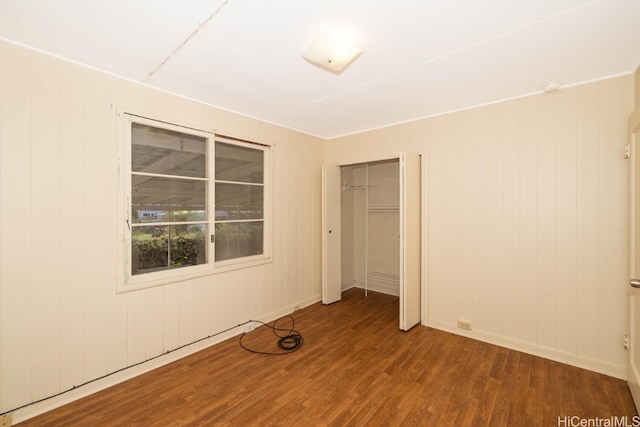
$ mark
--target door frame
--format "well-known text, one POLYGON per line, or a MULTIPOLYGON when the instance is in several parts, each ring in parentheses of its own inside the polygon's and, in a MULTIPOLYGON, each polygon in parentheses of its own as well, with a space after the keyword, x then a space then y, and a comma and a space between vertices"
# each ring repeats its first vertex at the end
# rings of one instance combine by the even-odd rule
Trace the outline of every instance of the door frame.
MULTIPOLYGON (((420 295, 420 325, 428 325, 428 262, 428 155, 423 151, 412 151, 410 152, 421 156, 420 176, 421 214, 421 262, 420 295)), ((401 160, 402 151, 396 155, 372 157, 364 159, 358 159, 345 162, 339 162, 325 163, 323 166, 323 176, 325 165, 341 167, 385 161, 401 160)), ((325 232, 325 219, 323 214, 322 222, 323 238, 323 268, 322 272, 323 276, 323 301, 325 297, 324 281, 325 273, 324 242, 326 237, 325 232)), ((324 187, 323 189, 322 199, 325 200, 324 187)))
MULTIPOLYGON (((628 225, 628 262, 629 280, 640 277, 640 271, 636 271, 635 257, 639 256, 640 247, 636 247, 636 240, 635 235, 640 232, 636 227, 635 217, 640 214, 637 210, 636 192, 638 179, 637 170, 640 166, 635 160, 640 157, 640 109, 636 109, 629 118, 628 125, 628 145, 630 149, 629 180, 629 187, 628 192, 629 196, 628 209, 629 214, 628 225)), ((627 383, 631 392, 636 408, 640 413, 640 366, 634 366, 636 352, 640 352, 640 343, 635 341, 636 330, 635 332, 636 319, 640 314, 635 309, 635 299, 640 298, 639 291, 629 286, 627 281, 628 288, 627 292, 628 300, 627 318, 628 325, 629 351, 627 357, 627 383)))

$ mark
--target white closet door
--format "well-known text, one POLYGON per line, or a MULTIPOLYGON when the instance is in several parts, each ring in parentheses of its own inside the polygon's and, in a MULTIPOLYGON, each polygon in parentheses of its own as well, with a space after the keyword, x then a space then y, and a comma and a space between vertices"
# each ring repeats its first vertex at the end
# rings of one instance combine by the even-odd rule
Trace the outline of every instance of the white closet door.
POLYGON ((333 165, 323 165, 322 172, 322 199, 323 219, 322 227, 323 237, 322 241, 323 247, 323 253, 322 300, 324 304, 330 304, 340 300, 342 287, 341 282, 341 171, 340 167, 333 165))
POLYGON ((407 331, 421 321, 421 191, 421 155, 411 153, 401 153, 400 160, 400 302, 400 329, 407 331))

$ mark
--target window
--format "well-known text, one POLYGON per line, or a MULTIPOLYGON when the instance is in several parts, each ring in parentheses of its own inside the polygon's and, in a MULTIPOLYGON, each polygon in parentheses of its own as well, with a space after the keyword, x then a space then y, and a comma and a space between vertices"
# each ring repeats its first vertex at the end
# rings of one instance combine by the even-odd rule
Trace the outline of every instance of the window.
POLYGON ((216 140, 215 175, 215 211, 216 261, 222 261, 237 258, 263 254, 264 216, 264 151, 230 144, 216 140))
POLYGON ((211 133, 122 113, 123 130, 124 196, 123 266, 126 272, 121 291, 176 281, 223 270, 248 266, 269 261, 268 216, 268 173, 269 147, 225 137, 216 137, 211 133))
POLYGON ((131 254, 131 273, 134 275, 207 263, 207 249, 205 241, 208 234, 207 213, 207 189, 208 185, 206 153, 208 137, 189 134, 133 122, 131 126, 131 254))

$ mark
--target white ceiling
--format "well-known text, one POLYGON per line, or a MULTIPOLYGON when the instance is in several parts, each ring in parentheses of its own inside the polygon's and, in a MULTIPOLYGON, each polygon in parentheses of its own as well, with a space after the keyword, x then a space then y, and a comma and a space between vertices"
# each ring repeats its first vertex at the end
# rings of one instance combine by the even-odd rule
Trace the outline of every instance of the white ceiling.
POLYGON ((544 85, 557 79, 565 86, 632 72, 640 63, 640 0, 399 0, 395 1, 347 0, 0 0, 0 37, 61 56, 218 107, 325 138, 326 139, 542 91, 544 85), (353 42, 362 48, 364 53, 339 76, 306 62, 301 55, 320 28, 350 28, 353 42))

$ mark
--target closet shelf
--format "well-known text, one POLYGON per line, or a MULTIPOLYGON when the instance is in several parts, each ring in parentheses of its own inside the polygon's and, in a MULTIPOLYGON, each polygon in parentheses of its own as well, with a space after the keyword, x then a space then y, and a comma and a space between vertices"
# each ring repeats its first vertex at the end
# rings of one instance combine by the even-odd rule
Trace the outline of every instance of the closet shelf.
POLYGON ((367 207, 367 211, 373 213, 378 212, 383 213, 388 212, 386 213, 395 212, 399 212, 399 204, 373 204, 368 206, 367 207))
POLYGON ((353 184, 348 184, 342 187, 343 191, 350 190, 366 190, 369 188, 376 187, 374 186, 369 185, 353 184))

